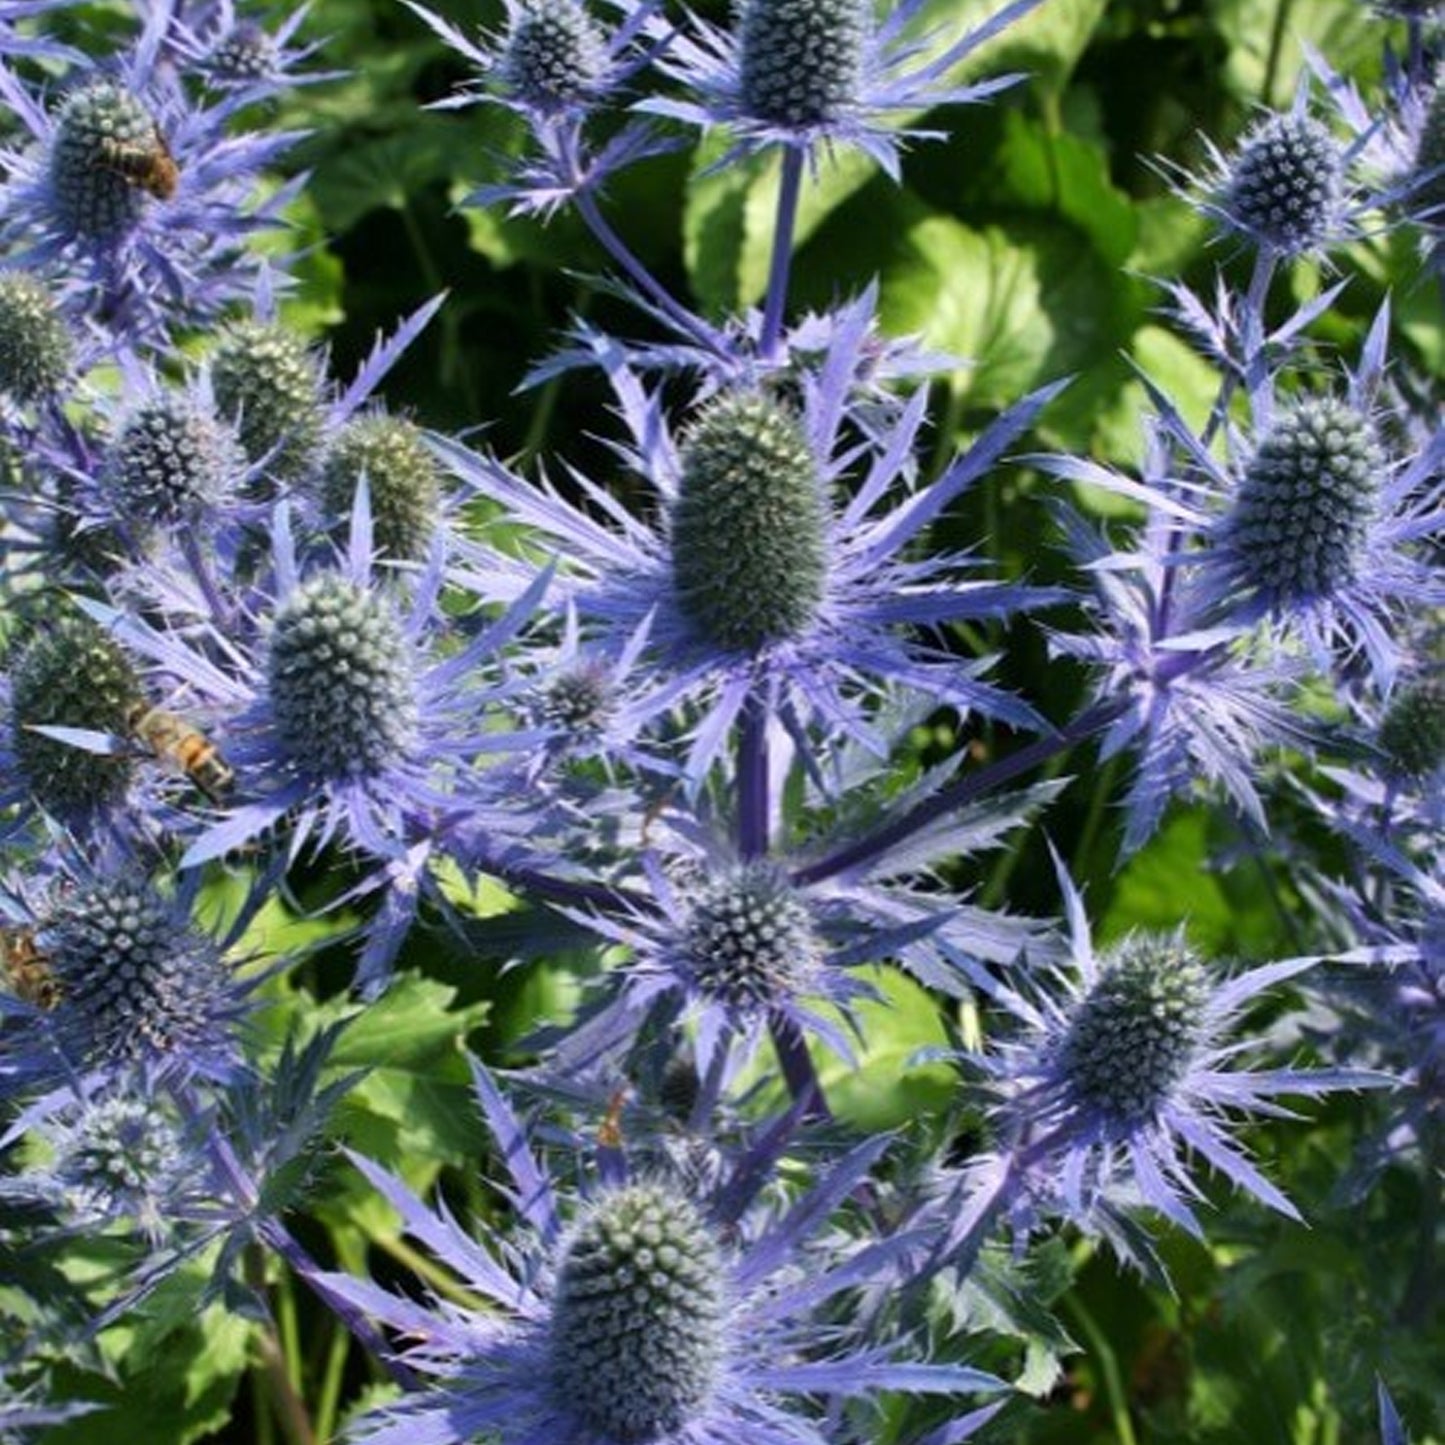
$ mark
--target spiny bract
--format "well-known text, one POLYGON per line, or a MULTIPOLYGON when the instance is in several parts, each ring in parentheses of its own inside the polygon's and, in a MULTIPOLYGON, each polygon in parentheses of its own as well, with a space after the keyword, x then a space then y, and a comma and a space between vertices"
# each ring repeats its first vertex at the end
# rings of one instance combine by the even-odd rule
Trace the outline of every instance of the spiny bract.
POLYGON ((691 1202, 659 1184, 641 1183, 602 1196, 565 1244, 558 1268, 551 1338, 552 1369, 558 1391, 597 1435, 621 1445, 643 1445, 679 1431, 706 1403, 716 1381, 722 1352, 722 1262, 710 1231, 691 1202))
POLYGON ((779 404, 760 394, 737 393, 711 403, 687 435, 681 457, 682 477, 671 521, 674 588, 680 610, 709 644, 731 651, 750 652, 801 633, 815 619, 826 586, 828 513, 818 468, 799 422, 779 404))

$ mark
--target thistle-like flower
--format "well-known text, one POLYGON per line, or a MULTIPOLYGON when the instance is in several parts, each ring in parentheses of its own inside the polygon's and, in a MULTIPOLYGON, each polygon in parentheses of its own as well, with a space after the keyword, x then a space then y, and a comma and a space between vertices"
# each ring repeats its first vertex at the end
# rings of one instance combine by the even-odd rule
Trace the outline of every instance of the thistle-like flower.
POLYGON ((240 96, 198 109, 158 57, 171 7, 157 6, 135 47, 116 66, 83 68, 66 90, 48 100, 0 66, 0 93, 30 133, 34 144, 0 152, 0 164, 9 175, 0 197, 6 237, 15 249, 11 264, 47 266, 58 262, 79 284, 65 299, 86 316, 102 321, 114 341, 153 341, 181 322, 212 315, 247 289, 247 272, 237 261, 245 236, 275 223, 295 186, 289 185, 258 201, 254 193, 257 179, 295 140, 286 132, 231 137, 226 130, 240 96))
POLYGON ((486 1434, 504 1445, 536 1445, 564 1439, 579 1445, 701 1445, 745 1439, 763 1445, 824 1445, 838 1434, 806 1400, 867 1399, 881 1390, 949 1394, 996 1388, 995 1379, 969 1367, 901 1362, 895 1347, 860 1342, 852 1329, 816 1315, 845 1290, 885 1274, 907 1240, 831 1251, 813 1238, 884 1150, 872 1140, 833 1165, 810 1195, 774 1215, 757 1198, 770 1170, 747 1158, 715 1189, 700 1197, 686 1179, 667 1175, 633 1176, 625 1159, 568 1161, 568 1178, 583 1178, 582 1198, 573 1197, 552 1180, 491 1080, 478 1070, 478 1095, 511 1177, 510 1193, 521 1227, 477 1245, 447 1213, 433 1214, 394 1178, 361 1158, 356 1163, 401 1215, 405 1229, 429 1245, 487 1305, 484 1311, 440 1303, 429 1310, 368 1283, 330 1274, 325 1290, 423 1344, 401 1351, 401 1361, 437 1384, 361 1418, 349 1438, 371 1445, 400 1445, 421 1435, 438 1445, 459 1445, 486 1434))
POLYGON ((344 533, 358 485, 364 478, 370 499, 374 540, 379 554, 391 560, 416 561, 426 557, 441 519, 439 467, 426 446, 419 428, 409 421, 377 413, 359 416, 344 425, 331 440, 321 469, 318 490, 323 526, 344 533))
POLYGON ((8 929, 31 940, 36 966, 44 969, 53 989, 44 1006, 1 994, 12 1041, 4 1071, 12 1094, 41 1095, 47 1113, 79 1091, 89 1096, 123 1078, 140 1078, 143 1091, 162 1086, 177 1088, 195 1081, 228 1084, 243 1073, 242 1033, 256 979, 238 979, 226 956, 258 906, 264 889, 254 890, 225 932, 218 937, 194 919, 199 879, 185 874, 166 892, 131 867, 119 872, 93 870, 73 857, 54 859, 48 872, 11 887, 2 900, 8 929))
POLYGON ((921 488, 911 454, 926 411, 924 391, 860 442, 851 427, 847 398, 861 334, 838 336, 818 375, 803 374, 801 410, 761 389, 709 397, 677 436, 660 406, 615 353, 608 362, 633 442, 621 455, 658 495, 658 520, 630 516, 603 488, 583 477, 574 478, 597 513, 577 508, 545 484, 539 488, 453 442, 438 442, 439 455, 460 477, 560 548, 558 593, 575 607, 595 644, 619 653, 648 619, 651 657, 660 677, 650 702, 658 721, 683 701, 701 704, 686 765, 691 778, 701 777, 750 698, 760 699, 768 713, 802 727, 821 720, 853 737, 870 736, 865 704, 893 683, 920 688, 942 702, 1030 727, 1037 719, 1025 704, 978 680, 981 665, 921 644, 903 629, 935 629, 953 619, 995 617, 1053 599, 1045 592, 966 576, 978 564, 962 555, 904 556, 909 544, 1028 427, 1059 388, 1046 386, 1006 412, 932 484, 921 488))
POLYGON ((74 374, 77 351, 74 337, 49 284, 39 276, 19 271, 0 272, 0 393, 22 404, 30 405, 55 398, 74 374))
POLYGON ((842 146, 857 146, 897 180, 900 150, 909 139, 936 137, 936 132, 890 125, 892 118, 942 105, 979 102, 1020 81, 1021 75, 1005 75, 967 86, 950 85, 947 78, 971 53, 1033 10, 1040 0, 1017 0, 951 43, 943 40, 940 30, 921 30, 924 0, 901 0, 878 22, 870 0, 742 0, 730 30, 693 16, 691 32, 676 38, 657 66, 689 92, 682 98, 648 97, 637 108, 706 128, 725 125, 736 139, 728 158, 777 144, 810 155, 842 146))
POLYGON ((1230 1132, 1235 1116, 1278 1113, 1277 1095, 1314 1097, 1336 1089, 1386 1085, 1388 1077, 1360 1070, 1243 1067, 1246 1046, 1231 1035, 1246 1007, 1266 990, 1319 964, 1317 957, 1289 959, 1219 980, 1179 933, 1133 935, 1102 956, 1095 952, 1083 903, 1061 864, 1056 864, 1065 899, 1071 958, 1039 979, 1036 992, 1006 990, 998 996, 1023 1027, 974 1063, 991 1077, 998 1096, 995 1117, 1001 1139, 995 1151, 965 1171, 945 1208, 946 1251, 970 1253, 987 1223, 1006 1210, 1025 1228, 1039 1215, 1057 1214, 1086 1227, 1100 1228, 1126 1254, 1136 1253, 1115 1221, 1139 1206, 1156 1211, 1197 1237, 1202 1231, 1193 1207, 1201 1193, 1188 1168, 1192 1155, 1206 1162, 1235 1186, 1291 1218, 1299 1217, 1293 1205, 1252 1163, 1230 1132))

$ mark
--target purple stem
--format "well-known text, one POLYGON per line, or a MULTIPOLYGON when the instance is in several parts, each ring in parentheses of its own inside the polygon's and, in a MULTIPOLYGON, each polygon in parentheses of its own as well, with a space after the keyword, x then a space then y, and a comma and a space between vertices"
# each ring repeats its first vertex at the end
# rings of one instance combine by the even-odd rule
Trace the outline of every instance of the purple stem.
POLYGON ((742 712, 738 745, 737 772, 739 850, 744 860, 762 857, 767 853, 770 841, 769 756, 767 736, 767 708, 756 692, 749 696, 742 712))
POLYGON ((1108 727, 1124 711, 1127 701, 1111 698, 1097 702, 1061 730, 1038 739, 1001 760, 975 770, 920 802, 910 811, 793 874, 794 883, 805 886, 821 882, 843 872, 871 862, 936 819, 988 793, 1108 727))
POLYGON ((581 190, 574 199, 577 211, 604 249, 641 290, 681 331, 691 336, 704 348, 725 359, 731 357, 731 349, 725 337, 681 304, 652 275, 605 219, 590 195, 581 190))
POLYGON ((772 360, 776 355, 781 339, 804 162, 804 153, 800 148, 787 147, 784 151, 774 238, 760 347, 763 360, 772 360))
POLYGON ((801 1031, 796 1023, 775 1012, 770 1018, 770 1033, 790 1095, 803 1107, 805 1121, 824 1122, 831 1120, 832 1116, 822 1091, 801 1031))

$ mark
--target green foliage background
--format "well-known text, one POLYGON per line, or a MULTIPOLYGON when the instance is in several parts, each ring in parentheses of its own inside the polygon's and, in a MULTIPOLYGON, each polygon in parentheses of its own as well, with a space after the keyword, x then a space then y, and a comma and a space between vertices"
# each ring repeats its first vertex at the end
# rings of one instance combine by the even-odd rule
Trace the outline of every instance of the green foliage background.
MULTIPOLYGON (((1202 132, 1227 146, 1259 105, 1288 102, 1308 43, 1367 86, 1379 78, 1382 26, 1359 0, 1047 0, 1035 15, 985 52, 977 68, 1027 70, 1033 79, 997 104, 933 117, 948 139, 911 153, 900 188, 852 158, 824 168, 805 195, 796 278, 798 304, 821 308, 879 278, 885 323, 962 359, 934 396, 934 464, 1027 388, 1070 372, 1076 379, 1034 442, 1124 463, 1138 452, 1142 367, 1198 418, 1213 400, 1217 378, 1162 318, 1152 276, 1180 277, 1208 292, 1215 268, 1243 265, 1160 180, 1148 157, 1199 162, 1202 132)), ((1010 1408, 981 1439, 1047 1445, 1361 1445, 1376 1438, 1372 1389, 1382 1374, 1418 1441, 1441 1440, 1445 1337, 1440 1301, 1402 1317, 1419 1242, 1434 1234, 1439 1191, 1397 1171, 1363 1204, 1343 1204, 1335 1188, 1377 1102, 1348 1100, 1317 1109, 1314 1124, 1255 1135, 1252 1142, 1312 1221, 1306 1230, 1219 1195, 1209 1248, 1167 1237, 1175 1294, 1144 1286, 1085 1243, 1064 1239, 1020 1267, 1000 1256, 951 1305, 960 1321, 988 1333, 982 1363, 1023 1378, 1035 1401, 1010 1408)), ((289 317, 331 345, 336 374, 349 375, 379 330, 445 287, 449 304, 387 383, 390 404, 439 429, 483 427, 494 449, 524 461, 560 454, 604 474, 616 464, 597 442, 607 400, 596 378, 579 373, 520 394, 516 388, 574 315, 636 335, 639 321, 594 283, 605 261, 570 217, 546 226, 456 206, 522 145, 518 128, 497 109, 424 110, 466 77, 459 64, 397 0, 317 0, 307 27, 346 78, 294 93, 273 120, 311 132, 298 154, 312 181, 294 216, 305 258, 289 317)), ((403 980, 344 1033, 336 1067, 369 1069, 334 1121, 349 1141, 420 1186, 443 1177, 454 1206, 489 1213, 482 1132, 469 1106, 462 1040, 501 1065, 536 1019, 565 1012, 598 961, 565 924, 488 887, 474 895, 456 884, 475 920, 465 937, 426 928, 408 946, 403 980)), ((1107 939, 1137 925, 1187 925, 1215 956, 1254 958, 1296 952, 1308 919, 1287 862, 1250 854, 1231 825, 1209 811, 1178 808, 1148 850, 1119 868, 1115 808, 1124 773, 1076 754, 1054 771, 1071 782, 1045 816, 1107 939)), ((252 1325, 214 1309, 197 1319, 185 1278, 153 1300, 151 1316, 103 1338, 117 1408, 51 1431, 55 1445, 98 1445, 116 1440, 266 1442, 273 1438, 252 1325)), ((608 208, 632 246, 662 277, 715 314, 760 300, 778 175, 766 161, 709 175, 706 145, 645 164, 615 187, 608 208)), ((949 1075, 907 1065, 917 1048, 945 1037, 938 1003, 909 984, 889 984, 895 1005, 860 1078, 823 1066, 828 1092, 846 1121, 865 1127, 948 1128, 949 1075)), ((1320 355, 1352 354, 1365 320, 1392 289, 1411 366, 1440 379, 1445 355, 1438 296, 1419 280, 1410 237, 1363 240, 1346 257, 1353 280, 1321 332, 1320 355)), ((356 1271, 419 1267, 388 1214, 339 1160, 328 1164, 297 1227, 318 1254, 356 1271)), ((1010 465, 979 487, 940 530, 946 543, 985 544, 1018 573, 1057 578, 1035 476, 1010 465)), ((348 1015, 343 915, 307 925, 274 907, 252 939, 263 948, 314 950, 275 996, 275 1038, 298 1016, 314 1029, 348 1015)), ((379 1388, 339 1332, 294 1285, 277 1282, 278 1318, 289 1367, 325 1422, 379 1388)), ((1045 914, 1058 905, 1041 827, 1001 856, 950 879, 992 903, 1045 914)), ((1049 661, 1028 623, 960 646, 1004 650, 1003 676, 1057 720, 1077 705, 1082 677, 1049 661)), ((986 732, 959 738, 945 719, 918 734, 916 764, 962 744, 984 757, 1009 743, 986 732)), ((997 7, 989 0, 932 0, 935 17, 955 28, 997 7)), ((437 0, 437 9, 468 26, 499 21, 500 5, 437 0)), ((301 889, 308 902, 340 891, 340 881, 320 872, 301 889)), ((1307 266, 1291 276, 1301 297, 1324 284, 1307 266)), ((877 1442, 892 1445, 902 1420, 886 1416, 877 1442)))

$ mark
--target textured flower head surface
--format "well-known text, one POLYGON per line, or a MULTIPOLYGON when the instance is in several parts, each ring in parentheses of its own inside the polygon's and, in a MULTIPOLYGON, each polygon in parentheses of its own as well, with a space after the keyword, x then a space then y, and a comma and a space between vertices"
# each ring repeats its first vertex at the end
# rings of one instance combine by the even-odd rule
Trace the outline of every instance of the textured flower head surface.
POLYGON ((51 1213, 59 1230, 87 1234, 112 1226, 134 1227, 158 1246, 181 1218, 196 1211, 204 1197, 204 1166, 178 1115, 155 1098, 122 1090, 80 1099, 44 1119, 35 1131, 45 1163, 0 1180, 0 1197, 27 1202, 51 1213))
POLYGON ((234 0, 209 0, 203 4, 188 6, 174 18, 166 40, 183 67, 199 75, 207 86, 219 92, 240 93, 248 104, 285 94, 291 87, 330 80, 338 73, 301 70, 323 42, 297 42, 297 38, 312 8, 309 3, 290 8, 273 28, 238 13, 234 0))
POLYGON ((230 636, 211 630, 199 646, 137 618, 111 613, 112 628, 162 673, 187 683, 203 706, 223 717, 221 740, 237 776, 236 805, 192 843, 186 859, 188 867, 238 848, 287 819, 289 856, 339 840, 378 858, 399 860, 418 839, 435 836, 448 817, 486 811, 479 760, 533 745, 533 737, 494 730, 486 710, 498 693, 491 669, 497 652, 526 624, 548 582, 544 572, 506 613, 457 650, 443 650, 448 623, 439 601, 449 559, 439 543, 413 577, 380 572, 365 482, 358 487, 345 551, 328 550, 313 560, 298 558, 287 504, 274 510, 271 582, 247 603, 230 636))
MULTIPOLYGON (((697 1026, 694 1050, 701 1076, 717 1077, 734 1045, 748 1057, 768 1030, 812 1038, 849 1063, 862 1026, 852 1005, 881 997, 867 969, 894 964, 925 986, 959 999, 1000 987, 991 969, 1048 953, 1046 929, 1033 919, 990 910, 934 886, 935 868, 1003 845, 1054 793, 1048 785, 951 811, 935 825, 915 830, 905 845, 855 863, 824 863, 848 852, 851 842, 913 809, 953 773, 947 768, 859 819, 857 827, 823 833, 793 855, 743 858, 721 840, 725 828, 662 808, 653 816, 640 879, 622 879, 622 896, 634 905, 623 915, 568 910, 580 923, 631 952, 630 961, 604 976, 605 1002, 556 1045, 553 1067, 568 1075, 619 1055, 681 1021, 697 1026)), ((837 780, 837 793, 856 804, 887 769, 886 761, 860 747, 837 780)))
POLYGON ((817 1238, 887 1146, 872 1140, 843 1157, 810 1192, 778 1211, 762 1206, 757 1193, 772 1175, 765 1156, 745 1159, 719 1187, 701 1196, 683 1176, 635 1175, 618 1149, 566 1163, 567 1177, 583 1180, 580 1197, 554 1182, 491 1080, 477 1070, 482 1107, 510 1174, 506 1194, 518 1217, 518 1230, 476 1243, 444 1209, 434 1214, 411 1195, 402 1183, 361 1158, 357 1165, 400 1213, 406 1230, 433 1250, 486 1305, 474 1310, 440 1301, 427 1308, 362 1281, 327 1275, 326 1289, 418 1344, 400 1349, 400 1361, 436 1384, 360 1418, 349 1438, 367 1445, 403 1445, 423 1437, 437 1445, 462 1445, 484 1435, 503 1445, 673 1445, 825 1445, 840 1438, 839 1406, 886 1391, 950 1394, 997 1388, 995 1378, 963 1366, 904 1362, 896 1345, 864 1344, 851 1329, 817 1315, 851 1287, 884 1275, 908 1240, 830 1248, 817 1238), (813 1402, 832 1402, 834 1419, 813 1402))
POLYGON ((1343 389, 1286 395, 1277 376, 1266 377, 1250 396, 1255 432, 1247 441, 1231 436, 1230 456, 1223 461, 1203 443, 1165 394, 1146 382, 1174 461, 1168 489, 1147 488, 1085 462, 1051 466, 1057 474, 1094 481, 1144 504, 1171 530, 1167 565, 1188 573, 1197 589, 1199 628, 1243 628, 1262 623, 1276 643, 1302 643, 1314 665, 1327 674, 1343 674, 1356 657, 1366 662, 1380 685, 1387 688, 1403 661, 1397 636, 1408 618, 1445 600, 1445 590, 1429 556, 1429 542, 1441 532, 1445 427, 1437 419, 1416 446, 1408 419, 1396 415, 1385 390, 1390 308, 1384 305, 1369 330, 1358 369, 1347 373, 1343 389))
POLYGON ((705 128, 726 126, 736 139, 727 159, 778 144, 810 155, 846 146, 860 148, 897 180, 900 150, 909 139, 934 138, 940 133, 898 126, 897 119, 941 105, 980 102, 1023 78, 1009 74, 970 85, 952 84, 948 77, 972 52, 1033 10, 1040 0, 1016 0, 958 39, 948 39, 942 31, 921 29, 925 0, 901 0, 878 22, 872 0, 742 0, 728 29, 694 16, 689 33, 676 37, 657 67, 684 87, 684 98, 648 97, 638 108, 705 128))
MULTIPOLYGON (((1102 757, 1130 754, 1135 765, 1125 804, 1124 849, 1132 853, 1153 835, 1171 798, 1192 795, 1202 781, 1219 790, 1261 831, 1268 827, 1259 787, 1261 758, 1271 747, 1308 747, 1312 739, 1303 721, 1289 705, 1306 669, 1258 643, 1245 626, 1215 626, 1196 581, 1171 563, 1177 519, 1158 510, 1128 549, 1101 533, 1065 504, 1057 509, 1069 555, 1091 581, 1090 632, 1049 631, 1050 652, 1079 660, 1093 670, 1094 708, 1113 716, 1101 740, 1102 757)), ((1157 426, 1150 426, 1140 486, 1159 499, 1173 495, 1169 446, 1157 426)), ((1037 464, 1056 475, 1082 481, 1096 479, 1101 470, 1094 462, 1038 457, 1037 464)))
POLYGON ((286 132, 231 135, 228 128, 238 97, 207 107, 197 107, 159 57, 170 18, 169 5, 153 11, 139 40, 117 65, 80 72, 55 96, 38 95, 9 70, 0 66, 0 93, 30 134, 31 144, 0 152, 7 179, 0 196, 5 230, 17 266, 62 264, 86 284, 74 294, 85 315, 100 319, 116 341, 151 341, 169 336, 171 326, 209 316, 244 294, 248 269, 238 261, 245 237, 276 222, 296 186, 291 183, 258 200, 256 180, 296 139, 286 132))
POLYGON ((1362 233, 1365 215, 1377 205, 1379 197, 1359 183, 1360 160, 1368 142, 1364 135, 1341 136, 1336 132, 1341 119, 1332 91, 1327 104, 1317 102, 1309 73, 1303 75, 1289 110, 1261 114, 1228 154, 1203 136, 1207 164, 1198 176, 1163 158, 1157 166, 1178 193, 1217 226, 1222 235, 1246 242, 1262 255, 1278 259, 1320 256, 1362 233))
POLYGON ((642 159, 677 147, 650 123, 632 119, 595 148, 584 132, 587 121, 626 91, 671 35, 655 36, 660 0, 607 0, 594 6, 586 0, 504 0, 506 24, 500 34, 483 33, 475 40, 422 6, 405 0, 409 8, 478 72, 478 76, 433 108, 454 109, 481 103, 499 104, 522 116, 530 129, 534 151, 524 163, 506 162, 507 178, 470 193, 464 204, 482 206, 507 202, 516 212, 549 215, 564 203, 599 189, 608 177, 642 159))
POLYGON ((1117 1243, 1123 1237, 1108 1226, 1111 1214, 1141 1206, 1202 1237, 1195 1206, 1205 1196, 1191 1174, 1191 1159, 1203 1160, 1233 1185, 1293 1219, 1300 1216, 1284 1194, 1259 1171, 1233 1136, 1235 1121, 1251 1114, 1280 1116, 1279 1095, 1315 1096, 1341 1088, 1379 1086, 1386 1077, 1361 1070, 1246 1067, 1246 1041, 1234 1036, 1244 1010, 1262 993, 1320 963, 1319 958, 1293 958, 1220 979, 1179 933, 1133 935, 1102 954, 1095 951, 1083 903, 1061 863, 1057 863, 1069 927, 1071 960, 1041 978, 1036 989, 999 995, 1022 1028, 974 1064, 990 1075, 998 1094, 995 1116, 1001 1143, 983 1166, 966 1171, 945 1225, 951 1251, 973 1247, 980 1223, 1027 1195, 1030 1213, 1053 1213, 1086 1227, 1101 1227, 1117 1243))
POLYGON ((75 374, 78 348, 73 331, 59 304, 54 286, 47 279, 26 271, 0 271, 0 394, 22 405, 58 399, 75 374))
POLYGON ((618 455, 656 494, 655 516, 633 516, 602 485, 573 472, 588 509, 574 505, 545 481, 535 485, 454 442, 438 442, 439 453, 463 482, 496 501, 560 553, 556 595, 576 607, 588 640, 619 653, 646 620, 650 628, 648 659, 659 677, 647 706, 659 726, 682 704, 692 707, 687 773, 700 779, 751 698, 798 730, 824 721, 837 734, 868 738, 867 702, 891 684, 915 687, 942 702, 1028 727, 1038 722, 1027 705, 978 679, 988 660, 963 659, 916 639, 954 620, 997 617, 1053 599, 1050 593, 976 577, 979 561, 962 553, 913 556, 909 545, 1029 427, 1059 387, 1044 387, 1004 413, 933 483, 921 485, 913 451, 927 411, 924 390, 870 431, 872 411, 847 405, 865 327, 838 334, 818 373, 800 374, 801 407, 765 388, 711 394, 678 429, 670 426, 658 396, 644 389, 616 347, 604 358, 632 439, 618 455))
POLYGON ((10 1090, 33 1097, 50 1089, 49 1104, 70 1096, 77 1080, 91 1093, 103 1083, 139 1077, 142 1090, 200 1082, 228 1083, 244 1073, 243 1031, 256 978, 238 978, 228 956, 265 892, 254 888, 229 924, 219 934, 197 918, 198 876, 189 872, 164 888, 133 867, 99 872, 68 853, 51 857, 46 868, 0 894, 12 964, 19 949, 33 974, 43 974, 48 987, 42 996, 32 988, 0 994, 13 1033, 3 1072, 10 1090))

